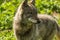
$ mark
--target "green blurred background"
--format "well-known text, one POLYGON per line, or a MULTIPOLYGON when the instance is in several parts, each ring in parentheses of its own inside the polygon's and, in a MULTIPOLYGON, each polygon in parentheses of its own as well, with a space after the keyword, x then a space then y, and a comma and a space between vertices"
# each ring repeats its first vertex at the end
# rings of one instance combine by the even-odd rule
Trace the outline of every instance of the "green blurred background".
MULTIPOLYGON (((15 12, 18 7, 22 1, 25 1, 23 0, 0 0, 0 40, 15 40, 14 33, 13 32, 13 28, 12 30, 13 26, 12 28, 13 18, 15 14, 15 12)), ((38 12, 38 13, 43 14, 47 14, 53 16, 57 21, 58 25, 60 25, 60 1, 58 0, 36 0, 36 5, 38 12)), ((55 40, 56 40, 56 38, 52 39, 55 40)))

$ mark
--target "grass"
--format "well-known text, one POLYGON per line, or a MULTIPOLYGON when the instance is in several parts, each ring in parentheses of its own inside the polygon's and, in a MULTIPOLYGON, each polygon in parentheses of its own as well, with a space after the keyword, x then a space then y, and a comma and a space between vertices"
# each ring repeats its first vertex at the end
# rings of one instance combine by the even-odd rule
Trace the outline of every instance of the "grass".
POLYGON ((15 38, 12 30, 3 30, 5 31, 0 31, 0 40, 15 40, 15 38))

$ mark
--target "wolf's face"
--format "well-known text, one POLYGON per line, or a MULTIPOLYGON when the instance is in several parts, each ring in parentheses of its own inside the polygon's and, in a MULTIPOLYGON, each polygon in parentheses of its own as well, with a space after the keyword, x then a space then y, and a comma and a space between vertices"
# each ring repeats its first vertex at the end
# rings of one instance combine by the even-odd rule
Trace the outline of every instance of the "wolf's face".
POLYGON ((25 19, 26 18, 34 18, 35 20, 37 13, 37 11, 34 5, 32 4, 26 3, 22 3, 21 7, 22 13, 21 13, 23 18, 25 19))

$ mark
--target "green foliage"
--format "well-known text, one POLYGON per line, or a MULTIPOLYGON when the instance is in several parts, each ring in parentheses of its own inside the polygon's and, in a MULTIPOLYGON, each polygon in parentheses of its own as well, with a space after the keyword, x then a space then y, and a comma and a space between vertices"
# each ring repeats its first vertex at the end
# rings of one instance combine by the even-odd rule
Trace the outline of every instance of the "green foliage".
POLYGON ((0 30, 9 29, 13 28, 12 27, 12 22, 15 10, 16 10, 18 6, 20 1, 18 0, 13 0, 11 1, 3 1, 5 2, 1 4, 0 9, 0 30))
POLYGON ((54 0, 56 1, 52 0, 44 0, 46 1, 42 0, 37 0, 36 2, 36 6, 37 8, 39 13, 45 13, 49 14, 53 11, 60 12, 60 5, 59 1, 54 0))
POLYGON ((11 30, 3 30, 5 31, 0 31, 0 40, 15 40, 15 38, 13 34, 13 31, 11 30))
MULTIPOLYGON (((0 40, 15 40, 13 33, 13 31, 11 30, 12 28, 13 17, 16 10, 19 5, 22 1, 23 0, 0 0, 0 40), (11 31, 9 31, 10 29, 11 31)), ((56 11, 56 12, 60 12, 60 1, 58 0, 59 1, 55 0, 50 1, 52 0, 36 0, 36 6, 39 14, 40 13, 45 14, 43 13, 47 14, 51 14, 51 12, 56 11)), ((59 19, 57 20, 60 25, 60 18, 59 19)), ((59 14, 59 18, 60 16, 59 14)))

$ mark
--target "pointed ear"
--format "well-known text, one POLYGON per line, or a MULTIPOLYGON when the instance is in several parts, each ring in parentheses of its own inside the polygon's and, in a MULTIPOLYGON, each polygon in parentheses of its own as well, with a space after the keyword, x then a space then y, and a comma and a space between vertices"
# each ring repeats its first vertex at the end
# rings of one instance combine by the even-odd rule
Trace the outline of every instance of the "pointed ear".
POLYGON ((35 0, 31 0, 30 3, 34 5, 35 5, 35 0))
POLYGON ((24 0, 22 5, 25 6, 27 5, 28 0, 24 0))

